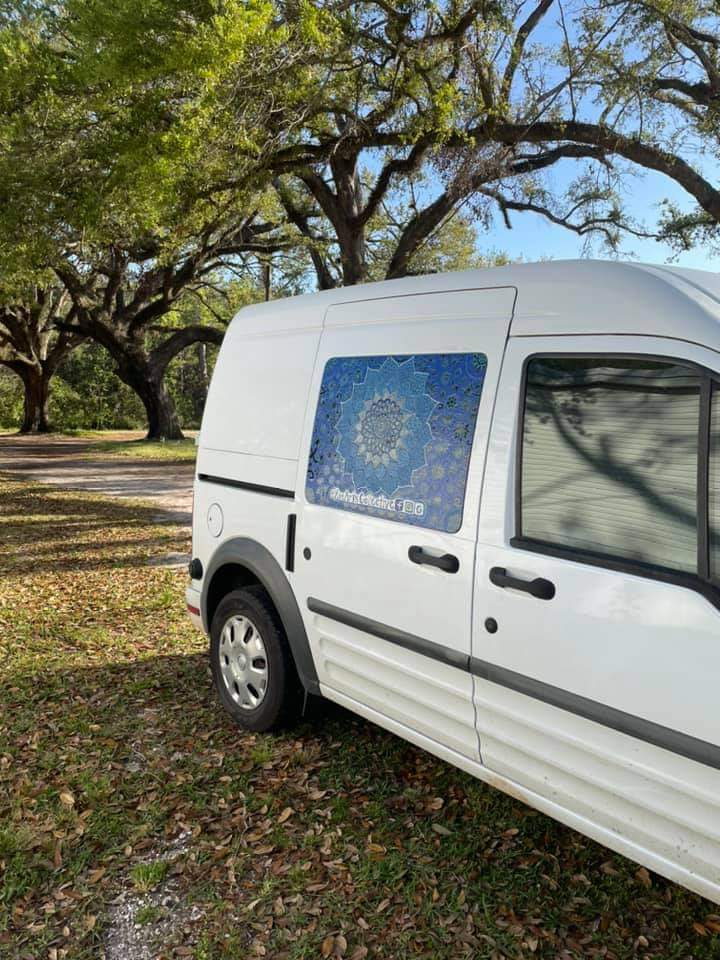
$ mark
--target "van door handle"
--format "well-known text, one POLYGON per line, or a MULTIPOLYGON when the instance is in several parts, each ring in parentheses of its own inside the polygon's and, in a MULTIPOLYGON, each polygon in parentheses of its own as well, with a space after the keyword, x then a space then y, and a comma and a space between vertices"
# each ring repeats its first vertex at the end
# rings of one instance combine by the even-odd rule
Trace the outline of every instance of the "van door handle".
POLYGON ((538 599, 551 600, 555 594, 555 585, 549 580, 542 578, 537 578, 530 580, 526 580, 508 575, 505 568, 495 567, 490 569, 489 580, 498 587, 514 589, 528 593, 538 599))
POLYGON ((409 548, 408 555, 411 562, 418 564, 424 564, 434 566, 448 573, 456 573, 459 569, 460 564, 458 558, 451 554, 445 554, 440 556, 436 556, 429 553, 420 546, 414 545, 409 548))

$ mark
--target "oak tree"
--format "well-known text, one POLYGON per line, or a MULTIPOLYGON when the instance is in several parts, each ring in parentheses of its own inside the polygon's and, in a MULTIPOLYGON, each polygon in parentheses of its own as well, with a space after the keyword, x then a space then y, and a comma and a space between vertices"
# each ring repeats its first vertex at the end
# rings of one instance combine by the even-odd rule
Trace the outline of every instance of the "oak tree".
POLYGON ((161 322, 187 291, 203 289, 219 271, 241 269, 246 255, 273 252, 286 243, 267 190, 269 175, 266 159, 305 110, 309 51, 324 44, 312 11, 289 24, 277 19, 274 5, 262 0, 250 5, 234 0, 219 5, 207 0, 168 0, 150 5, 138 0, 122 0, 109 6, 96 0, 72 0, 60 5, 25 4, 19 16, 0 17, 0 36, 8 65, 0 77, 0 237, 0 269, 19 284, 51 269, 67 292, 72 308, 69 316, 55 324, 68 336, 91 336, 113 355, 119 376, 136 391, 147 411, 149 437, 175 438, 182 433, 163 380, 169 361, 195 342, 219 342, 223 324, 189 324, 169 330, 161 322), (207 190, 227 177, 228 164, 239 179, 231 190, 207 190))
POLYGON ((21 433, 49 432, 48 406, 50 383, 60 364, 82 341, 83 337, 70 329, 60 331, 56 324, 69 320, 72 312, 70 297, 60 284, 47 281, 44 285, 36 284, 29 285, 23 290, 13 290, 15 300, 8 294, 5 300, 0 289, 0 364, 17 374, 22 381, 24 390, 23 417, 20 428, 21 433))

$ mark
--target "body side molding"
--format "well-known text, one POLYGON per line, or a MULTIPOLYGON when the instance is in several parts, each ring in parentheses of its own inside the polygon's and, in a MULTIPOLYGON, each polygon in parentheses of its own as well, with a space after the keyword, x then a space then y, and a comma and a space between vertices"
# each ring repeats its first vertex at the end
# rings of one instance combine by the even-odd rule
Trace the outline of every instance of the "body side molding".
POLYGON ((217 485, 225 486, 263 494, 291 499, 294 499, 295 495, 294 491, 230 478, 216 476, 203 473, 198 473, 198 480, 217 485))
POLYGON ((308 598, 307 605, 310 611, 357 629, 361 630, 382 639, 449 665, 464 670, 468 669, 469 657, 436 643, 411 634, 313 598, 308 598))
POLYGON ((550 705, 712 768, 720 770, 720 746, 590 699, 544 682, 470 656, 343 609, 315 598, 308 598, 307 605, 310 611, 472 674, 480 678, 550 705))
POLYGON ((255 540, 239 537, 226 541, 213 554, 204 577, 200 604, 203 627, 208 634, 210 626, 207 615, 207 601, 209 588, 215 573, 222 567, 229 564, 235 564, 245 567, 259 580, 270 596, 277 610, 288 638, 298 673, 305 689, 310 693, 319 695, 318 679, 304 623, 292 588, 282 568, 270 551, 255 540))
POLYGON ((475 658, 470 659, 470 671, 476 676, 607 727, 621 733, 710 767, 720 770, 720 746, 711 743, 654 722, 513 671, 475 658))

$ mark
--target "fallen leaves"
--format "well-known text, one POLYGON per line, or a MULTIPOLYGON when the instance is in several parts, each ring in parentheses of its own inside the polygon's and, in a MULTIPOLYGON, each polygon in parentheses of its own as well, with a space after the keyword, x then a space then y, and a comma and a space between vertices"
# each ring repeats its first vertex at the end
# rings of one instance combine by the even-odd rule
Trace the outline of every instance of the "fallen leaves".
POLYGON ((344 957, 347 950, 347 939, 341 934, 334 935, 330 934, 322 941, 321 948, 321 955, 324 957, 344 957))
POLYGON ((553 960, 683 957, 704 960, 719 956, 720 916, 705 901, 673 886, 377 728, 345 713, 276 737, 242 733, 223 715, 211 691, 203 637, 192 629, 183 609, 184 573, 145 565, 147 557, 187 548, 186 532, 154 521, 157 511, 0 480, 0 569, 0 792, 13 800, 0 810, 0 952, 4 959, 94 960, 102 955, 111 907, 123 890, 160 899, 170 883, 177 899, 168 928, 149 910, 144 937, 162 930, 162 960, 183 956, 364 959, 541 957, 553 960), (148 868, 160 856, 167 866, 148 868))

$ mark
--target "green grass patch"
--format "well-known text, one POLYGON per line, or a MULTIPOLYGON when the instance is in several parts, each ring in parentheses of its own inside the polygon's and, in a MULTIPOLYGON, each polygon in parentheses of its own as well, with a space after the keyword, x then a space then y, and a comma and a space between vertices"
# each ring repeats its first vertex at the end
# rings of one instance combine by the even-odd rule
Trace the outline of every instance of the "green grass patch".
POLYGON ((135 916, 135 922, 141 925, 155 924, 163 917, 164 913, 163 908, 151 905, 145 905, 138 910, 135 916))
POLYGON ((130 878, 136 890, 141 893, 146 893, 154 889, 162 883, 167 876, 170 864, 166 861, 160 860, 150 862, 137 864, 130 870, 130 878))
POLYGON ((79 455, 83 459, 120 459, 178 461, 184 461, 195 462, 197 449, 194 437, 189 437, 182 440, 172 441, 124 440, 111 439, 94 442, 79 455))

